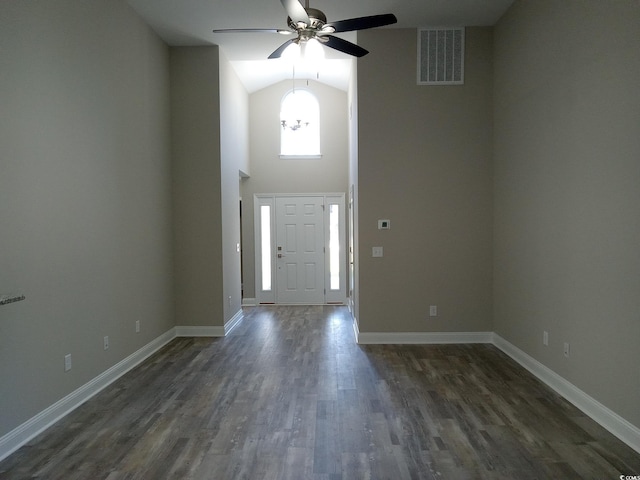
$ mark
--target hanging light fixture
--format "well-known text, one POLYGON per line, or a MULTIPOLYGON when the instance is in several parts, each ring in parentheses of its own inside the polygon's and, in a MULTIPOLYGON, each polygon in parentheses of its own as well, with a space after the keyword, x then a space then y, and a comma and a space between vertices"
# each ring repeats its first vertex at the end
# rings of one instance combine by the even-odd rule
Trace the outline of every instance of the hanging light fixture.
MULTIPOLYGON (((324 49, 319 41, 314 37, 302 36, 291 43, 283 52, 281 58, 292 63, 292 81, 293 85, 292 92, 295 96, 296 91, 295 84, 296 66, 304 71, 315 71, 318 78, 320 67, 325 58, 325 54, 324 49)), ((307 127, 311 124, 306 118, 304 107, 295 102, 294 105, 289 104, 289 110, 281 113, 280 123, 283 130, 288 129, 295 132, 307 127)))
POLYGON ((301 94, 296 92, 295 89, 289 94, 285 107, 281 112, 280 119, 280 123, 283 130, 287 130, 288 129, 294 132, 298 131, 309 126, 310 122, 307 118, 305 113, 304 102, 297 101, 296 96, 300 97, 301 94))
POLYGON ((310 122, 304 122, 300 119, 297 119, 292 125, 288 124, 287 120, 281 120, 281 124, 283 129, 289 128, 291 130, 296 131, 301 128, 309 126, 310 122))
POLYGON ((300 101, 296 101, 295 74, 295 62, 292 68, 292 90, 290 95, 294 96, 287 98, 286 107, 280 114, 280 123, 283 130, 288 129, 295 132, 310 125, 310 123, 306 118, 304 105, 300 101))

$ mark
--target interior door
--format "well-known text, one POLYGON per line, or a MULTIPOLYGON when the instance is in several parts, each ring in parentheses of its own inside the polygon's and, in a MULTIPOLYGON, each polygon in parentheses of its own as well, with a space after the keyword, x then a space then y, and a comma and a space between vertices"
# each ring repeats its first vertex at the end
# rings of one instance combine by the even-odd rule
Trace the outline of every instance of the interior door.
POLYGON ((276 218, 276 302, 282 304, 323 304, 325 299, 324 285, 325 267, 323 197, 298 197, 276 197, 276 218))

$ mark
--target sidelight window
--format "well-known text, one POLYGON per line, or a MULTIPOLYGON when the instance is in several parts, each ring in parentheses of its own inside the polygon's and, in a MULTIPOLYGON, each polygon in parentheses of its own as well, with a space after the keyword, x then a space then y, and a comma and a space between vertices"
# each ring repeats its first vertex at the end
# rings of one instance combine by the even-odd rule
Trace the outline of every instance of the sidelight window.
POLYGON ((261 269, 262 273, 261 277, 262 289, 264 291, 272 291, 272 285, 271 252, 271 205, 262 205, 260 209, 261 249, 261 269))
POLYGON ((329 255, 330 277, 330 290, 340 290, 340 237, 339 224, 340 226, 339 208, 339 204, 329 204, 329 255))

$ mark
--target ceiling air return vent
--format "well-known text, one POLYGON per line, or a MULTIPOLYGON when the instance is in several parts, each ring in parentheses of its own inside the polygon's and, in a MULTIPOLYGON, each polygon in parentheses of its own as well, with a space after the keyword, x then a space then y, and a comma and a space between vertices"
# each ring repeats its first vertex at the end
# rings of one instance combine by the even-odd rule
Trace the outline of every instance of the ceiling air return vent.
POLYGON ((418 85, 464 85, 464 47, 465 43, 464 36, 465 32, 464 27, 447 27, 443 28, 418 28, 418 85))

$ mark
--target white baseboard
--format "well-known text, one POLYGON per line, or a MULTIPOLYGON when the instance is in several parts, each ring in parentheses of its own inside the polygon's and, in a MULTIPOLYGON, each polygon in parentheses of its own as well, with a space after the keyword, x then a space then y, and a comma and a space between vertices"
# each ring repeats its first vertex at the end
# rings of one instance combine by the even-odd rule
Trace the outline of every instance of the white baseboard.
POLYGON ((176 326, 176 337, 225 337, 225 330, 224 326, 176 326))
POLYGON ((176 326, 176 337, 223 337, 229 334, 230 331, 237 326, 244 317, 241 309, 223 326, 176 326))
MULTIPOLYGON (((356 342, 360 344, 420 344, 491 343, 513 359, 547 385, 615 436, 635 450, 640 453, 640 429, 624 419, 539 362, 498 335, 491 332, 426 332, 404 333, 359 332, 358 324, 354 317, 353 328, 356 342)), ((240 323, 243 317, 242 311, 238 311, 224 327, 195 327, 191 326, 175 327, 161 335, 95 378, 0 438, 0 462, 30 440, 91 398, 160 349, 176 337, 193 336, 225 336, 240 323)))
POLYGON ((242 306, 255 306, 257 305, 257 301, 256 298, 243 298, 242 301, 242 306))
POLYGON ((242 320, 244 318, 242 309, 240 309, 224 326, 224 334, 225 336, 229 334, 242 320))
POLYGON ((535 359, 498 335, 494 334, 492 343, 498 348, 563 397, 604 428, 640 454, 640 429, 617 414, 535 359))
POLYGON ((8 456, 29 441, 88 400, 142 362, 176 337, 175 329, 172 328, 93 379, 0 438, 0 461, 8 456))
POLYGON ((240 310, 223 326, 181 326, 175 327, 166 332, 93 379, 0 438, 0 461, 5 458, 39 434, 91 398, 156 352, 176 337, 203 337, 221 337, 226 335, 241 322, 244 313, 240 310))
POLYGON ((353 328, 357 344, 441 344, 490 343, 494 345, 580 410, 631 448, 640 453, 640 429, 626 420, 562 377, 495 333, 491 332, 427 332, 403 333, 361 332, 354 317, 353 328))
POLYGON ((481 343, 491 343, 493 334, 492 332, 361 332, 355 330, 357 343, 362 344, 458 344, 481 343))
POLYGON ((360 343, 359 340, 358 341, 360 335, 359 330, 358 322, 355 316, 352 311, 352 323, 355 339, 356 343, 360 343))

